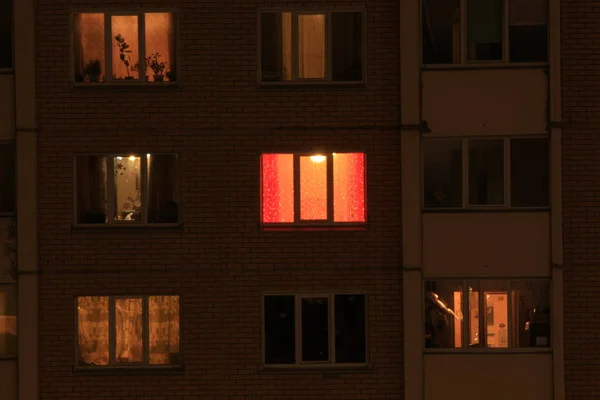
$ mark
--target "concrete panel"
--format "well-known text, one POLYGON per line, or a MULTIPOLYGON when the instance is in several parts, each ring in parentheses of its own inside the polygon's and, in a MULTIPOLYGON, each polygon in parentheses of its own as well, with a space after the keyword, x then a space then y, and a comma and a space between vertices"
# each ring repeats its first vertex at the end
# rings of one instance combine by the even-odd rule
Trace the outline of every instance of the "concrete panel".
POLYGON ((425 354, 425 400, 455 399, 468 400, 532 400, 553 400, 552 363, 552 354, 542 354, 425 354))
POLYGON ((0 359, 0 398, 3 400, 17 400, 17 360, 4 360, 0 359))
POLYGON ((423 213, 423 268, 426 276, 500 276, 547 277, 551 276, 550 259, 550 212, 484 212, 480 213, 423 213))
POLYGON ((0 141, 14 140, 15 136, 15 104, 14 81, 14 75, 10 74, 0 75, 0 141))
POLYGON ((423 119, 427 122, 432 134, 473 134, 542 133, 547 130, 547 89, 548 81, 546 73, 541 69, 475 69, 473 70, 446 70, 424 71, 422 76, 423 94, 423 119))

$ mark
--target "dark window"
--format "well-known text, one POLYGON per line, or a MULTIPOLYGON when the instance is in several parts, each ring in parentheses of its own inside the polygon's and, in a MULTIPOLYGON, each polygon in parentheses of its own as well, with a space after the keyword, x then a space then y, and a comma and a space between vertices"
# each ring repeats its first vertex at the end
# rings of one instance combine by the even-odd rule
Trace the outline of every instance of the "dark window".
POLYGON ((462 203, 462 159, 461 140, 444 139, 442 140, 423 140, 423 147, 424 169, 424 202, 426 207, 460 207, 462 203))
POLYGON ((0 0, 0 68, 6 68, 8 69, 13 68, 13 10, 12 0, 0 0))
POLYGON ((261 81, 265 82, 318 81, 355 82, 363 80, 364 37, 362 12, 316 12, 312 13, 282 12, 267 12, 260 15, 261 51, 261 81))
POLYGON ((509 21, 510 60, 514 62, 542 62, 547 60, 547 6, 546 1, 534 0, 510 0, 509 21))
POLYGON ((503 0, 467 0, 467 43, 468 61, 475 61, 503 60, 503 17, 504 13, 503 0))
POLYGON ((268 295, 264 297, 264 356, 265 364, 271 365, 308 364, 306 363, 353 364, 366 363, 366 317, 365 296, 357 294, 314 296, 268 295), (331 318, 335 312, 335 320, 331 318))
POLYGON ((483 139, 481 140, 468 140, 469 156, 469 205, 504 205, 504 139, 483 139))
POLYGON ((424 64, 443 64, 460 63, 461 34, 460 15, 460 0, 422 0, 422 33, 423 37, 422 42, 423 47, 422 51, 424 64))
POLYGON ((16 212, 15 197, 16 188, 15 173, 15 147, 14 143, 0 144, 0 212, 16 212))
POLYGON ((512 139, 510 156, 511 160, 511 205, 516 206, 548 206, 549 198, 549 155, 548 140, 545 138, 530 138, 528 139, 512 139))

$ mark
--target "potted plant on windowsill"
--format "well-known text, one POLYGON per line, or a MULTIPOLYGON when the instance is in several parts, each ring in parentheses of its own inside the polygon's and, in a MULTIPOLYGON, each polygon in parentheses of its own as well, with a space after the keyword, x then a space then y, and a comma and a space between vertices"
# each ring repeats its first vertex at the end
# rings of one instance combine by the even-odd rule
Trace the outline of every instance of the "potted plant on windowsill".
POLYGON ((153 71, 154 75, 154 82, 164 82, 164 77, 163 73, 168 63, 159 61, 160 55, 159 53, 152 53, 150 56, 146 57, 146 63, 149 68, 153 71))
POLYGON ((94 59, 89 61, 84 68, 84 75, 90 83, 91 82, 96 83, 100 81, 100 77, 102 72, 102 68, 101 63, 98 59, 94 59))
POLYGON ((119 49, 120 54, 119 57, 124 64, 126 68, 127 75, 123 79, 130 80, 134 79, 134 77, 130 75, 130 70, 133 71, 133 68, 130 68, 131 62, 131 58, 129 54, 133 51, 129 50, 130 47, 125 40, 126 39, 119 34, 115 35, 116 45, 119 49))

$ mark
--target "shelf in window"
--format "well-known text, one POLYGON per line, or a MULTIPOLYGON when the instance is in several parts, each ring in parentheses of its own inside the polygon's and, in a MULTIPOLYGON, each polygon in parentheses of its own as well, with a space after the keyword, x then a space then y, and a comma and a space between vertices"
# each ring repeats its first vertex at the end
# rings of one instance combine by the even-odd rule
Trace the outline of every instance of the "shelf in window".
POLYGON ((107 88, 114 89, 115 87, 119 87, 132 88, 136 87, 141 88, 181 88, 181 82, 177 81, 173 82, 151 82, 129 81, 111 81, 109 82, 71 82, 71 86, 75 89, 90 89, 107 88))
POLYGON ((131 223, 123 222, 125 223, 105 224, 72 224, 72 231, 93 231, 98 232, 106 230, 170 230, 179 231, 183 230, 183 223, 131 223))
POLYGON ((95 367, 87 366, 76 366, 73 368, 73 372, 80 374, 116 375, 150 375, 155 374, 159 375, 170 374, 181 374, 185 373, 185 365, 144 365, 142 366, 93 366, 95 367))

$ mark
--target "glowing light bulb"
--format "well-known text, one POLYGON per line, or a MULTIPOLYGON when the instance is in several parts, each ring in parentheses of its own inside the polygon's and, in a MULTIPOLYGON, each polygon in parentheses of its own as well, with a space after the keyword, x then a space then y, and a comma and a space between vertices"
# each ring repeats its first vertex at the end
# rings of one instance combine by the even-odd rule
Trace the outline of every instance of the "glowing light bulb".
POLYGON ((147 158, 150 158, 151 156, 151 154, 149 153, 147 153, 147 158))
POLYGON ((314 155, 310 157, 310 160, 315 163, 320 163, 326 160, 326 157, 323 155, 314 155))
POLYGON ((129 160, 133 162, 135 161, 136 157, 132 155, 132 156, 129 157, 129 160))
POLYGON ((122 160, 122 157, 116 157, 118 161, 119 159, 119 161, 122 160))

